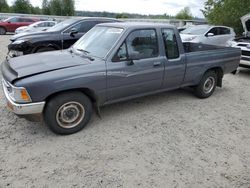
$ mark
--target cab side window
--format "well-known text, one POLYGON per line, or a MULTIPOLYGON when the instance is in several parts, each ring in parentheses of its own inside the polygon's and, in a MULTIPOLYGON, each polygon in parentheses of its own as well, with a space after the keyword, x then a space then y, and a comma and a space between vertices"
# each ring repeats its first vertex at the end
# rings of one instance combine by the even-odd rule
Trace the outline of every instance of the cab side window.
POLYGON ((113 62, 126 61, 128 59, 127 50, 126 42, 124 42, 120 47, 116 53, 112 60, 113 62))
POLYGON ((175 59, 179 57, 179 53, 178 44, 175 33, 174 34, 174 30, 170 29, 162 29, 162 34, 164 42, 166 57, 169 59, 175 59))
POLYGON ((219 35, 218 29, 219 28, 215 27, 211 29, 209 29, 211 30, 206 33, 208 34, 209 33, 213 33, 215 35, 213 36, 219 35))
POLYGON ((147 29, 143 30, 138 30, 134 31, 128 36, 126 41, 127 45, 128 55, 130 57, 135 57, 135 55, 137 59, 143 59, 150 58, 158 56, 159 53, 158 44, 156 32, 154 29, 147 29))
POLYGON ((97 21, 86 21, 81 23, 80 31, 78 32, 85 33, 87 32, 94 27, 97 23, 97 21))
POLYGON ((219 30, 219 34, 222 35, 227 35, 231 33, 230 29, 224 27, 220 27, 219 30))
POLYGON ((116 62, 119 61, 124 61, 130 59, 145 59, 155 57, 159 55, 158 43, 157 38, 156 31, 153 29, 144 29, 142 30, 138 30, 131 32, 125 41, 118 50, 116 54, 113 58, 112 61, 116 62))

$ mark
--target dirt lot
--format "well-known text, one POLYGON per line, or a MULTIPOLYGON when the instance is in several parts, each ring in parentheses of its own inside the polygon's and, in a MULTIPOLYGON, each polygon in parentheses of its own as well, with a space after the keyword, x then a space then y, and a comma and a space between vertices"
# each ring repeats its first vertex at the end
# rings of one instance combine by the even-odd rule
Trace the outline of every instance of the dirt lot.
MULTIPOLYGON (((179 90, 142 98, 102 108, 102 119, 94 115, 89 125, 82 131, 76 134, 68 136, 58 136, 54 134, 42 123, 34 123, 18 118, 6 109, 2 89, 0 91, 0 187, 84 187, 88 188, 95 187, 144 187, 163 187, 250 187, 250 70, 242 69, 240 75, 227 75, 224 79, 224 85, 222 89, 218 88, 211 98, 204 100, 197 99, 188 90, 179 90)), ((0 62, 4 60, 6 53, 9 36, 0 36, 0 62)))

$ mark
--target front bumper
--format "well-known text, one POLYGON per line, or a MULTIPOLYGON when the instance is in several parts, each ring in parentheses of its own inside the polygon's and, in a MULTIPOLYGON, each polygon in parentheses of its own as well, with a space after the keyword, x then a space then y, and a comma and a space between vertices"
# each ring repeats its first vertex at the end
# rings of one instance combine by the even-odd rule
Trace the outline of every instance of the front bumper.
POLYGON ((2 84, 5 97, 6 97, 7 103, 8 108, 14 113, 18 115, 22 115, 37 114, 41 114, 43 111, 45 104, 45 102, 32 103, 22 104, 17 103, 13 101, 9 95, 8 90, 6 86, 6 84, 4 80, 2 80, 2 84))
POLYGON ((240 65, 238 66, 243 67, 250 68, 250 58, 248 58, 242 57, 240 63, 240 65))

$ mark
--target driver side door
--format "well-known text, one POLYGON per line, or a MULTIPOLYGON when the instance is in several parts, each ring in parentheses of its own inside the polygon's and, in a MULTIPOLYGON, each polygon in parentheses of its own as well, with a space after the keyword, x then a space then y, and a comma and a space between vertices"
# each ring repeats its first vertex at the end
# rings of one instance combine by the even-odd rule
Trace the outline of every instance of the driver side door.
POLYGON ((128 97, 144 94, 148 92, 152 92, 160 89, 162 85, 164 72, 164 59, 160 56, 159 49, 159 45, 157 35, 155 29, 143 29, 139 30, 136 30, 130 33, 127 38, 122 44, 111 61, 107 63, 107 97, 108 101, 112 101, 117 100, 128 97))

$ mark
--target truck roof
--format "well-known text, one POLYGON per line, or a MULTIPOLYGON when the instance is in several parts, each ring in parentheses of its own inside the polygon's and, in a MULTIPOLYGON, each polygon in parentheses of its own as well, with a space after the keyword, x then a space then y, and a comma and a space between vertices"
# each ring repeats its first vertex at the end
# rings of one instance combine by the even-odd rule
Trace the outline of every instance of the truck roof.
POLYGON ((172 25, 168 24, 158 23, 139 22, 115 22, 113 23, 105 23, 99 24, 97 25, 105 26, 114 27, 118 27, 126 29, 130 29, 147 28, 161 28, 165 27, 169 28, 176 29, 176 27, 172 25))

